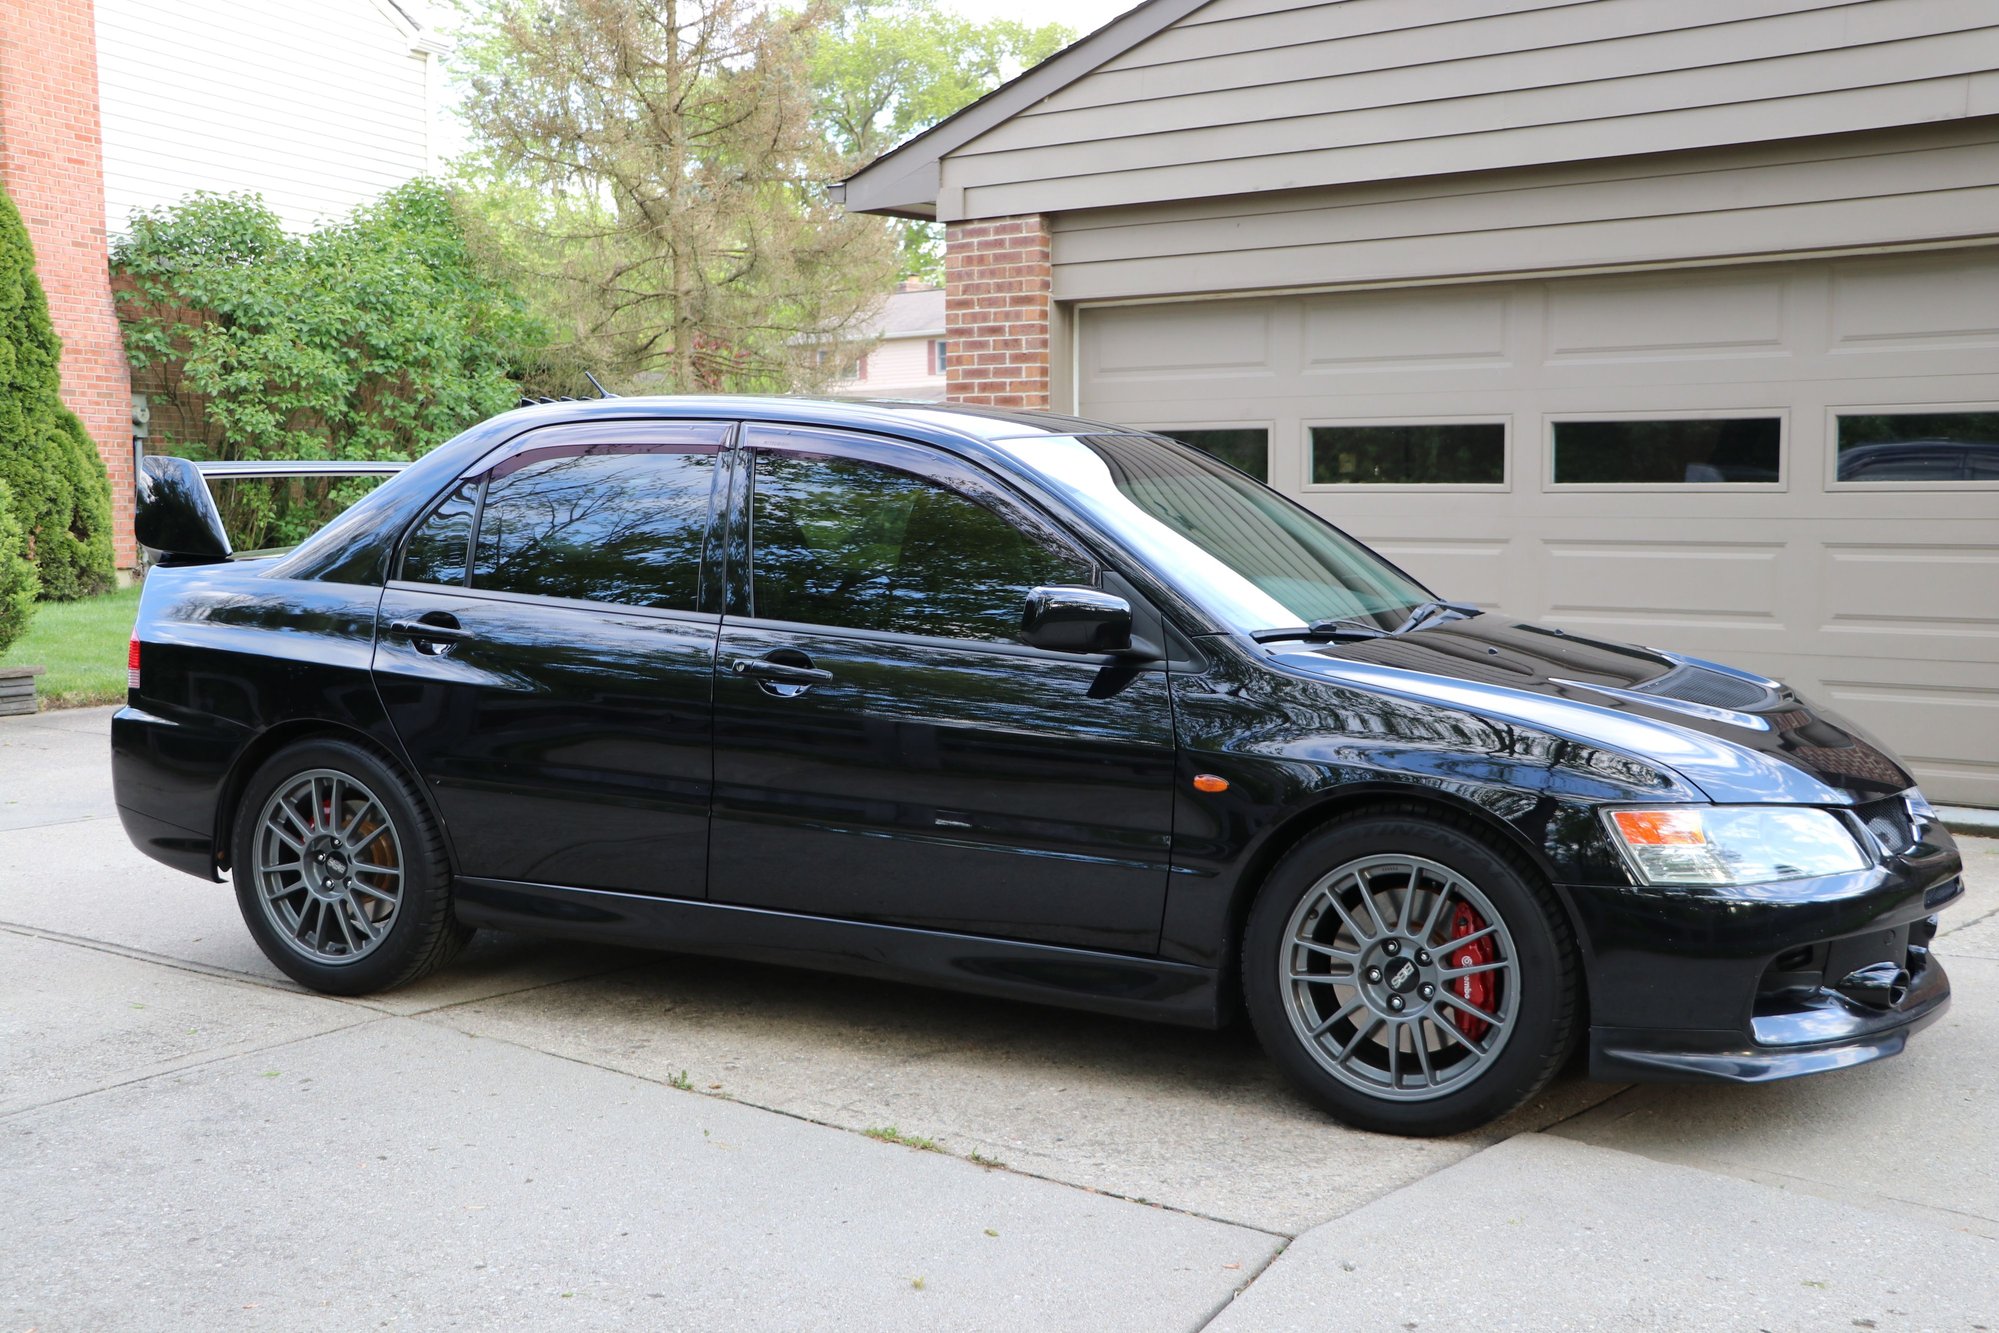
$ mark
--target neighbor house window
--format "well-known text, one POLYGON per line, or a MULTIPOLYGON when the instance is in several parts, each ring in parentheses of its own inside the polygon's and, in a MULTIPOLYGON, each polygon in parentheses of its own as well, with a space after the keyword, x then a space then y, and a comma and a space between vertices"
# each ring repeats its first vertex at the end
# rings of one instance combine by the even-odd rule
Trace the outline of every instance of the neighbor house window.
POLYGON ((941 375, 946 374, 948 340, 936 339, 929 342, 930 374, 941 375))
POLYGON ((1837 481, 1862 483, 1999 481, 1999 410, 1964 412, 1906 412, 1842 415, 1837 419, 1837 481))
POLYGON ((1553 481, 1558 484, 1771 484, 1781 481, 1782 419, 1776 416, 1558 421, 1553 424, 1553 481))
POLYGON ((1433 423, 1322 425, 1310 427, 1311 483, 1317 485, 1370 484, 1503 486, 1506 478, 1507 427, 1503 422, 1443 422, 1433 423))
POLYGON ((842 382, 863 380, 867 377, 868 355, 863 353, 858 359, 842 367, 836 372, 835 379, 842 382))
POLYGON ((1269 482, 1269 430, 1262 427, 1224 428, 1164 428, 1159 433, 1203 451, 1261 481, 1269 482))

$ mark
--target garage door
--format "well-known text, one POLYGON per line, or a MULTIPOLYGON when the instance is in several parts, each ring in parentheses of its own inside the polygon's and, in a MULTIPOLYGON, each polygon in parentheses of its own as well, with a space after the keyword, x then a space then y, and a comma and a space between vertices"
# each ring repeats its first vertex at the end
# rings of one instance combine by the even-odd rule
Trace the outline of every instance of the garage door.
POLYGON ((1783 678, 1874 730, 1906 757, 1933 799, 1999 807, 1999 252, 1983 248, 1942 254, 1359 293, 1082 308, 1077 317, 1081 414, 1178 433, 1249 468, 1389 555, 1443 594, 1525 618, 1739 664, 1783 678))

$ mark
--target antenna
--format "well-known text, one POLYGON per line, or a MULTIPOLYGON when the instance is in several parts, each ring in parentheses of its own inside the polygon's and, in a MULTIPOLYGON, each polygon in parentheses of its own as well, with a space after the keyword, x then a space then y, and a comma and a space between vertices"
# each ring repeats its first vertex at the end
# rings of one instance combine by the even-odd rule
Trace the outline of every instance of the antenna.
POLYGON ((592 372, 584 371, 585 376, 598 391, 601 398, 614 398, 620 396, 606 389, 592 372))

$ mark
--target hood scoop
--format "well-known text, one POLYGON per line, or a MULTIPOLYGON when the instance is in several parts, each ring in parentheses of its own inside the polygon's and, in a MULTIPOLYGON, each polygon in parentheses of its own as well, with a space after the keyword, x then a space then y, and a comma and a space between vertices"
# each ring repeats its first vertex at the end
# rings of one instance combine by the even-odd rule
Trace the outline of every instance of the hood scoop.
POLYGON ((1758 712, 1779 704, 1781 696, 1779 688, 1773 683, 1684 662, 1656 679, 1630 687, 1633 693, 1734 712, 1758 712))
POLYGON ((1579 689, 1633 703, 1754 730, 1771 731, 1771 720, 1755 714, 1781 703, 1781 688, 1774 683, 1684 662, 1657 678, 1625 688, 1551 677, 1549 683, 1571 689, 1579 689))

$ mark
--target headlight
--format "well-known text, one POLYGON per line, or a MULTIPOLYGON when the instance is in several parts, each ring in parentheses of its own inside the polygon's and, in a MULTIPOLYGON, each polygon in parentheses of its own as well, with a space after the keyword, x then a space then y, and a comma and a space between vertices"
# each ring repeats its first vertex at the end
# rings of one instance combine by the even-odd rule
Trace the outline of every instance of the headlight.
POLYGON ((1744 885, 1836 874, 1863 869, 1868 864, 1854 838, 1836 818, 1824 810, 1795 807, 1674 806, 1661 809, 1623 809, 1607 811, 1607 823, 1641 881, 1653 885, 1744 885))

